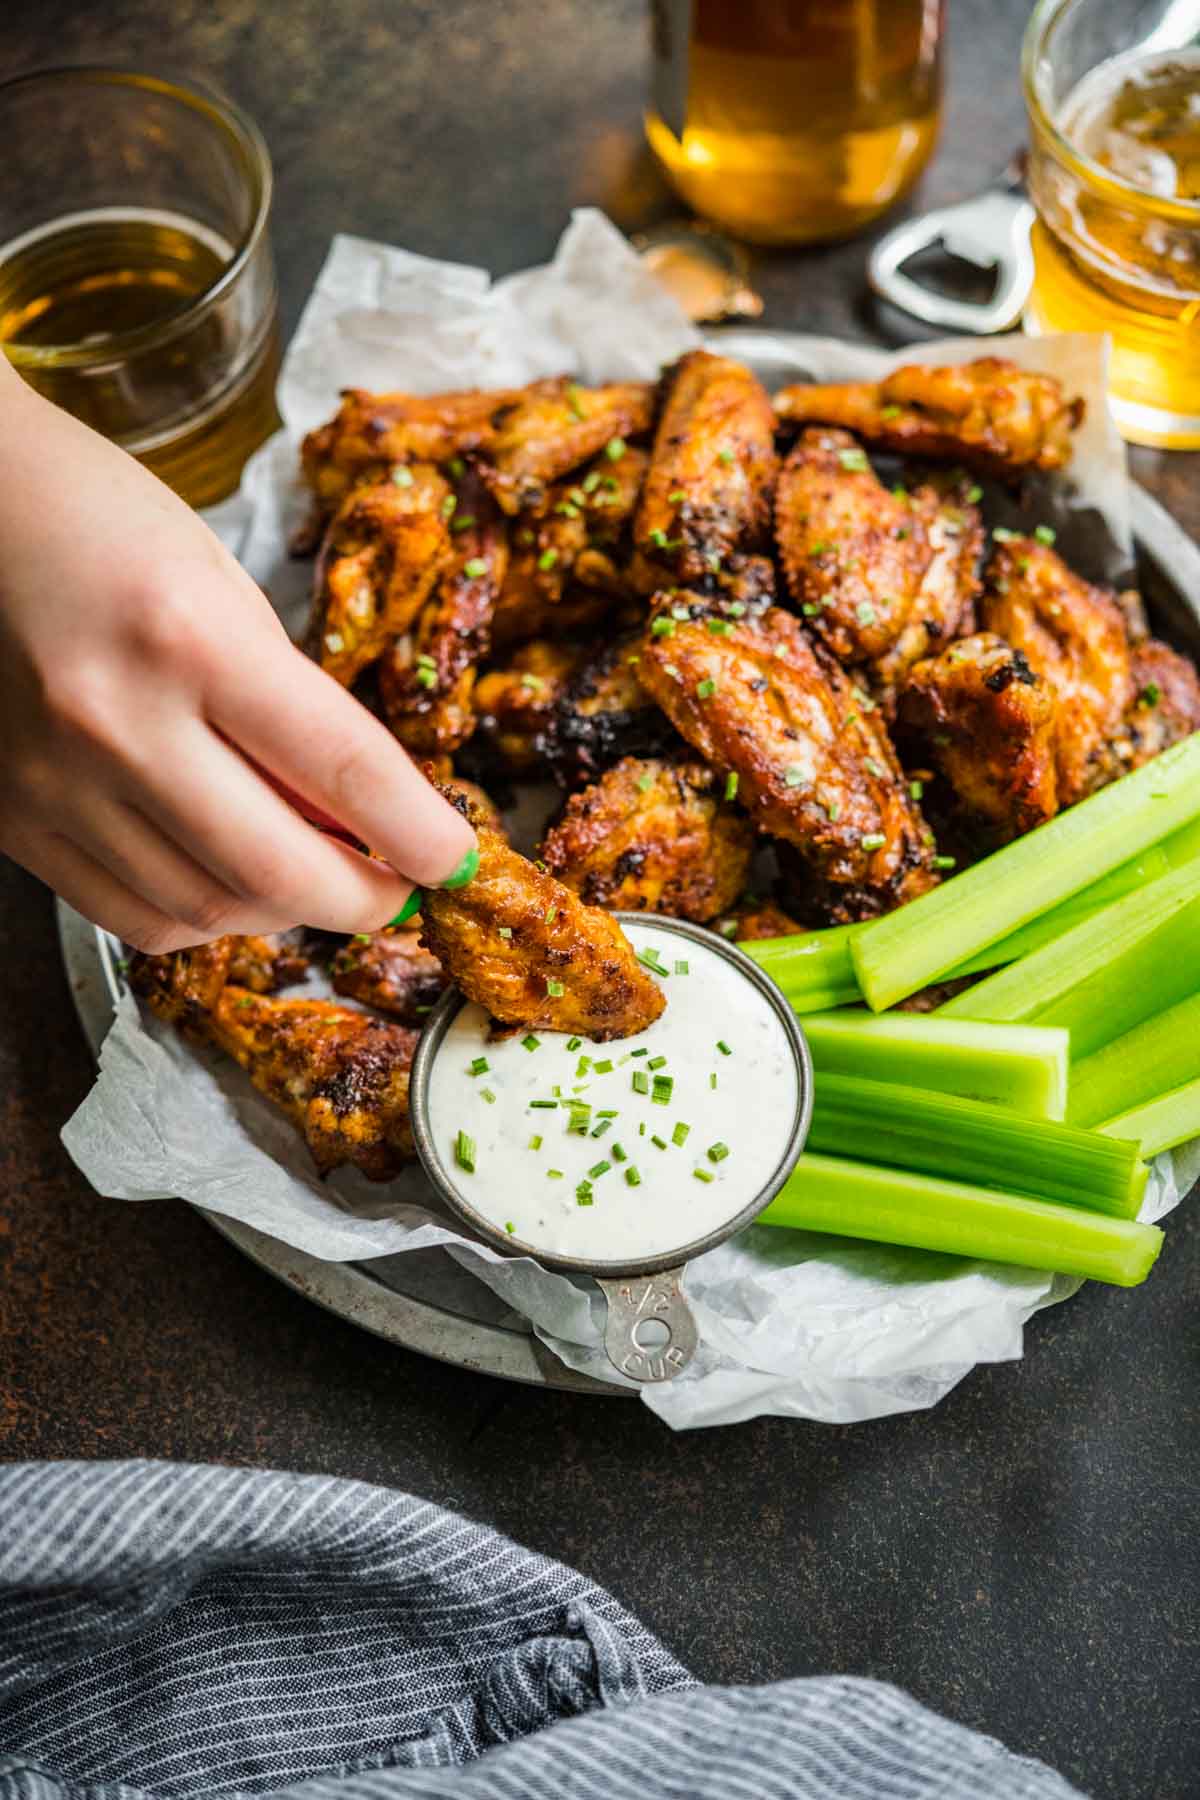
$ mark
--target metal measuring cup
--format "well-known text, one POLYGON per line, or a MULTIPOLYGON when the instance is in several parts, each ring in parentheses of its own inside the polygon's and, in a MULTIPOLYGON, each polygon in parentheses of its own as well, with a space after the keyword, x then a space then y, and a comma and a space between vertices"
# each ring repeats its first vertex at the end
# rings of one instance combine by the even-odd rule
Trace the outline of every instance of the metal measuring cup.
POLYGON ((812 1112, 813 1076, 809 1050, 799 1023, 776 983, 734 944, 691 922, 640 913, 617 912, 613 915, 623 924, 648 924, 699 944, 732 964, 770 1004, 782 1026, 795 1063, 796 1095, 792 1126, 778 1162, 767 1182, 718 1227, 667 1252, 630 1261, 581 1260, 546 1252, 503 1231, 481 1215, 461 1193, 430 1128, 428 1100, 431 1072, 449 1027, 467 1000, 455 989, 447 990, 428 1018, 415 1055, 410 1078, 410 1115, 415 1144, 423 1169, 451 1214, 479 1239, 505 1256, 530 1256, 548 1269, 593 1276, 608 1302, 604 1346, 610 1362, 623 1375, 641 1385, 671 1380, 688 1366, 699 1344, 698 1327, 681 1285, 687 1264, 752 1222, 781 1189, 801 1156, 812 1112))

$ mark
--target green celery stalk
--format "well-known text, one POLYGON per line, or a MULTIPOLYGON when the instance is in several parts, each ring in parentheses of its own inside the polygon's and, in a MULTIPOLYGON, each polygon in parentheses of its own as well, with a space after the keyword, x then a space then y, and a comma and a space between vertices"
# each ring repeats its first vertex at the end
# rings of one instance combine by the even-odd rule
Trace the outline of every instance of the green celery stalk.
POLYGON ((814 1151, 849 1156, 868 1146, 873 1161, 981 1186, 1012 1191, 1127 1218, 1137 1216, 1149 1174, 1135 1144, 1060 1123, 1025 1119, 1008 1108, 893 1083, 823 1072, 815 1084, 813 1116, 806 1144, 814 1151))
POLYGON ((1015 929, 1037 917, 1200 815, 1200 733, 1194 733, 1152 760, 905 906, 861 926, 849 942, 861 989, 873 1010, 879 1011, 926 986, 1015 929))
POLYGON ((1030 1118, 1062 1120, 1066 1106, 1069 1042, 1066 1032, 1046 1028, 943 1019, 937 1015, 897 1012, 879 1018, 859 1009, 805 1016, 803 1026, 818 1077, 827 1074, 853 1075, 880 1081, 894 1081, 1006 1107, 1030 1118))
POLYGON ((1200 1078, 1187 1082, 1156 1098, 1116 1116, 1097 1127, 1099 1133, 1121 1140, 1135 1140, 1141 1156, 1149 1158, 1200 1135, 1200 1078))
MULTIPOLYGON (((1174 866, 1167 854, 1168 839, 1164 844, 1152 846, 1140 856, 1132 858, 1038 918, 1019 928, 954 968, 949 979, 1002 967, 1041 948, 1110 904, 1165 874, 1174 866)), ((1196 849, 1200 850, 1199 833, 1196 849)))
POLYGON ((773 979, 797 1014, 822 1011, 862 1000, 849 951, 850 935, 855 926, 838 926, 823 930, 773 939, 744 941, 739 947, 773 979))
POLYGON ((1072 1274, 1130 1287, 1145 1279, 1161 1248, 1162 1233, 1155 1227, 1078 1208, 830 1156, 806 1153, 778 1196, 760 1216, 760 1223, 829 1233, 1072 1274))
POLYGON ((1200 816, 1182 829, 1173 833, 1162 841, 1160 847, 1170 868, 1178 868, 1200 853, 1200 816))
POLYGON ((1068 1117, 1071 1122, 1089 1127, 1145 1104, 1200 1076, 1200 991, 1162 1013, 1156 1014, 1075 1064, 1071 1071, 1068 1117))
POLYGON ((1155 1012, 1165 1010, 1193 990, 1198 981, 1197 954, 1200 949, 1200 857, 1108 906, 1032 954, 986 978, 939 1007, 936 1016, 1059 1026, 1070 1031, 1072 1057, 1079 1060, 1155 1012))

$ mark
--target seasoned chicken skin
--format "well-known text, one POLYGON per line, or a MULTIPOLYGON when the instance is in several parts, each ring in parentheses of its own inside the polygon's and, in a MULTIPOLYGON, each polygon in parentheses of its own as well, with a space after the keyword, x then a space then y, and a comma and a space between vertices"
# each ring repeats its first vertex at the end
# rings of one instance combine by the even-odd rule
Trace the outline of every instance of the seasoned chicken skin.
POLYGON ((298 934, 276 934, 244 936, 233 939, 234 947, 227 974, 227 981, 259 993, 268 993, 303 980, 312 960, 297 939, 298 934))
POLYGON ((521 774, 542 765, 546 739, 555 709, 579 663, 581 651, 562 643, 538 639, 515 650, 507 667, 489 669, 477 682, 473 697, 481 729, 506 771, 521 774))
POLYGON ((670 724, 637 677, 641 638, 639 632, 613 639, 591 655, 573 675, 556 703, 545 738, 545 754, 556 777, 569 788, 592 779, 623 756, 657 756, 680 743, 670 724))
POLYGON ((405 469, 406 483, 393 482, 353 489, 331 522, 317 564, 313 614, 306 643, 309 653, 343 686, 350 687, 360 672, 378 659, 393 638, 410 629, 451 558, 451 545, 445 512, 454 495, 437 470, 426 464, 405 469))
POLYGON ((967 811, 987 823, 1001 843, 1021 835, 1053 816, 1057 808, 1056 745, 1056 709, 1052 690, 1031 668, 1024 655, 993 634, 983 633, 959 640, 936 657, 917 663, 910 672, 899 701, 901 721, 929 741, 930 753, 967 811))
MULTIPOLYGON (((476 828, 480 857, 478 873, 464 888, 428 890, 424 896, 422 939, 464 994, 485 1008, 500 1025, 576 1033, 597 1041, 628 1036, 646 1028, 664 1009, 664 996, 655 979, 641 966, 618 924, 607 912, 584 905, 575 893, 517 853, 464 801, 461 806, 476 828)), ((454 803, 453 790, 443 790, 454 803)))
POLYGON ((387 480, 390 466, 412 463, 440 463, 472 451, 490 449, 495 437, 494 418, 521 390, 469 390, 422 396, 351 389, 343 391, 340 407, 332 419, 304 437, 301 454, 303 474, 323 513, 333 513, 353 486, 387 480))
POLYGON ((1023 370, 1005 359, 986 357, 960 365, 942 366, 903 365, 879 383, 803 384, 787 387, 776 394, 774 405, 780 421, 840 425, 882 448, 914 455, 945 458, 1007 478, 1035 469, 1046 471, 1064 468, 1072 456, 1071 434, 1083 418, 1083 400, 1065 398, 1057 378, 1023 370))
POLYGON ((883 655, 868 662, 864 673, 889 725, 895 719, 898 692, 910 667, 956 638, 974 632, 976 600, 982 586, 979 574, 984 532, 978 512, 967 502, 959 503, 958 495, 936 497, 936 503, 921 500, 931 490, 919 490, 913 505, 923 508, 932 556, 913 607, 894 644, 883 655))
POLYGON ((775 501, 776 532, 789 593, 814 630, 841 661, 854 663, 883 658, 913 624, 928 638, 930 621, 940 637, 943 628, 953 629, 970 610, 976 583, 972 563, 982 545, 982 528, 973 506, 947 507, 934 491, 925 487, 913 495, 883 488, 861 447, 848 432, 815 426, 803 432, 781 470, 775 501))
POLYGON ((1133 747, 1132 767, 1140 766, 1182 738, 1200 730, 1200 684, 1194 664, 1160 641, 1150 638, 1134 647, 1131 658, 1131 673, 1134 698, 1126 720, 1133 747))
POLYGON ((607 770, 597 783, 572 796, 544 842, 541 853, 551 873, 590 904, 616 910, 643 910, 704 922, 730 907, 744 885, 755 837, 745 814, 722 802, 720 781, 706 765, 626 757, 607 770))
POLYGON ((649 433, 656 403, 654 383, 628 382, 587 389, 567 375, 535 382, 500 404, 494 415, 494 436, 490 445, 489 477, 500 505, 508 513, 541 507, 550 484, 609 448, 611 459, 619 455, 626 439, 649 433))
POLYGON ((1073 574, 1053 549, 1031 537, 1016 537, 999 543, 987 572, 980 610, 981 624, 1024 655, 1032 669, 1047 682, 1057 702, 1055 746, 1059 807, 1067 807, 1121 775, 1129 765, 1131 749, 1124 722, 1134 691, 1124 615, 1111 594, 1073 574))
POLYGON ((177 1027, 184 1035, 201 1042, 208 1040, 211 1016, 226 982, 234 953, 245 940, 227 935, 187 950, 160 956, 137 953, 130 959, 129 981, 132 991, 145 1000, 157 1019, 177 1027))
POLYGON ((654 620, 643 642, 638 675, 685 739, 717 770, 738 775, 737 797, 759 828, 796 846, 819 879, 830 887, 827 910, 832 918, 863 917, 900 903, 933 884, 930 835, 903 777, 885 727, 873 702, 812 639, 793 615, 775 607, 734 621, 718 616, 706 602, 689 595, 691 618, 680 620, 678 599, 656 611, 655 621, 669 620, 670 630, 658 633, 654 620))
POLYGON ((578 585, 618 597, 631 593, 627 572, 629 527, 648 460, 647 452, 626 446, 615 459, 604 453, 575 479, 564 481, 549 489, 541 508, 522 514, 513 524, 511 539, 513 547, 501 593, 501 604, 506 610, 530 609, 561 602, 571 586, 578 585))
POLYGON ((664 376, 664 401, 634 526, 635 547, 634 584, 645 594, 673 582, 696 585, 712 575, 731 552, 758 550, 766 542, 775 474, 774 419, 770 401, 760 382, 744 364, 697 349, 684 355, 664 376))
POLYGON ((336 952, 331 965, 332 984, 337 993, 389 1014, 409 1026, 420 1027, 447 984, 445 973, 436 958, 420 944, 418 931, 389 928, 369 934, 358 934, 336 952))
POLYGON ((507 540, 491 497, 476 475, 468 475, 459 486, 456 508, 450 519, 451 549, 433 597, 426 602, 412 630, 394 639, 379 664, 379 694, 384 716, 395 735, 412 753, 428 755, 451 753, 470 737, 478 720, 472 702, 478 663, 490 649, 491 622, 508 559, 507 540))

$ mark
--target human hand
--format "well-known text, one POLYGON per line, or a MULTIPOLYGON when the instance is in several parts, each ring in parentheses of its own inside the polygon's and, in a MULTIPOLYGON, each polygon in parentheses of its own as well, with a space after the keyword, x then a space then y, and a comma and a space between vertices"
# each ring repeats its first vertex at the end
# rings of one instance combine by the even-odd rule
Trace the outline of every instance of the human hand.
POLYGON ((475 845, 472 827, 430 786, 382 724, 291 644, 264 595, 198 517, 134 460, 31 391, 0 356, 0 847, 50 885, 79 911, 142 950, 160 954, 223 934, 276 931, 298 923, 349 933, 379 928, 401 910, 414 882, 441 886, 475 845), (375 860, 319 830, 303 814, 340 827, 385 860, 375 860))

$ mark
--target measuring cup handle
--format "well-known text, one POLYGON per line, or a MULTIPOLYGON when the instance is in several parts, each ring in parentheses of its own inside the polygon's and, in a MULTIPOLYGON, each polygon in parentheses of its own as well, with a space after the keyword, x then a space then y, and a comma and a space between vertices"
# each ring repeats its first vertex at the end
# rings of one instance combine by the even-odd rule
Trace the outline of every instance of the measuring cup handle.
POLYGON ((682 1289, 682 1266, 642 1277, 597 1279, 607 1301, 605 1349, 612 1366, 637 1383, 655 1383, 671 1380, 689 1365, 700 1341, 696 1322, 682 1289))

